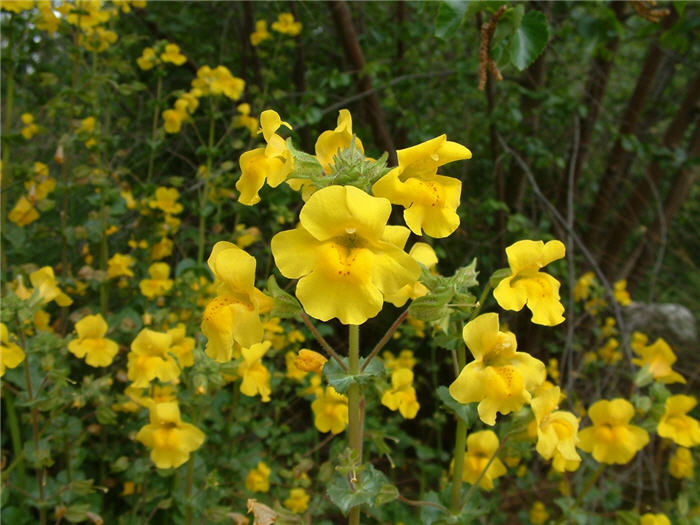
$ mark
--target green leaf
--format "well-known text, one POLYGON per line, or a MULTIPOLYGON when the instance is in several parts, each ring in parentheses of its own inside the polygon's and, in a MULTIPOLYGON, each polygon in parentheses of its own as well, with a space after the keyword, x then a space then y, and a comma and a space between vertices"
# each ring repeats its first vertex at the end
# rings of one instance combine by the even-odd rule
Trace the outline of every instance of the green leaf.
POLYGON ((267 281, 267 290, 269 294, 274 300, 274 305, 271 311, 271 315, 274 317, 287 318, 293 318, 297 317, 301 314, 302 310, 301 306, 297 300, 291 295, 280 288, 276 281, 275 277, 272 274, 267 281))
POLYGON ((8 222, 5 226, 4 230, 2 234, 13 246, 16 250, 21 250, 23 245, 26 240, 26 233, 24 229, 8 222))
POLYGON ((307 179, 313 176, 321 176, 323 170, 316 157, 295 149, 291 137, 286 140, 288 150, 294 162, 294 170, 289 174, 288 178, 302 178, 307 179))
POLYGON ((63 515, 63 518, 72 523, 78 523, 86 520, 87 518, 86 514, 90 509, 90 504, 75 504, 67 507, 63 515))
POLYGON ((510 61, 517 68, 522 71, 531 65, 543 51, 549 39, 549 29, 546 16, 540 11, 536 10, 531 10, 523 16, 521 24, 511 37, 509 49, 510 61))
POLYGON ((90 479, 84 480, 76 480, 72 481, 69 485, 70 491, 78 495, 86 495, 95 492, 94 480, 90 479))
POLYGON ((193 259, 189 258, 185 258, 179 262, 176 266, 175 272, 175 276, 178 277, 188 270, 197 267, 196 263, 193 259))
POLYGON ((463 20, 469 4, 469 0, 443 0, 439 7, 436 22, 435 36, 442 40, 446 40, 454 36, 458 28, 461 24, 463 20))
POLYGON ((386 503, 396 500, 399 496, 399 492, 398 488, 394 485, 390 484, 384 484, 380 489, 379 493, 375 499, 375 507, 379 506, 386 503))
POLYGON ((332 502, 345 514, 354 506, 365 504, 372 504, 379 495, 383 487, 388 484, 385 475, 369 464, 363 465, 363 470, 354 480, 352 473, 346 475, 336 472, 331 480, 327 490, 327 493, 332 502))
MULTIPOLYGON (((345 393, 352 384, 356 383, 362 386, 372 382, 375 378, 383 376, 385 372, 384 366, 380 360, 374 359, 370 362, 366 369, 354 374, 344 371, 336 361, 332 359, 325 364, 323 370, 323 374, 326 378, 327 382, 339 393, 345 393)), ((361 368, 366 360, 362 357, 359 364, 361 368)), ((347 358, 343 358, 343 363, 348 366, 347 358)))
POLYGON ((441 401, 467 425, 467 429, 473 425, 477 418, 477 413, 476 404, 472 403, 464 405, 458 402, 450 395, 448 387, 444 386, 440 386, 437 390, 437 394, 441 401))

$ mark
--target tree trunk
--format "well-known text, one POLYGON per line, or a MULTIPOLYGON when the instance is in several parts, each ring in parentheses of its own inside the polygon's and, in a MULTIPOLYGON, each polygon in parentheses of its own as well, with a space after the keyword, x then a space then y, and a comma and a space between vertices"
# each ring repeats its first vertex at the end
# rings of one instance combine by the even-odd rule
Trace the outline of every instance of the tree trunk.
MULTIPOLYGON (((630 288, 634 289, 639 283, 642 278, 653 264, 656 256, 655 245, 660 242, 663 224, 668 231, 674 217, 681 208, 688 196, 697 176, 698 171, 696 166, 684 167, 678 170, 670 191, 664 203, 663 220, 657 216, 644 238, 640 240, 641 247, 637 251, 636 260, 630 262, 627 273, 631 273, 630 279, 630 288)), ((688 149, 688 158, 700 156, 700 124, 696 120, 688 149)))
MULTIPOLYGON (((641 71, 638 77, 637 83, 629 101, 618 130, 618 136, 612 148, 606 168, 600 180, 600 184, 593 205, 590 210, 587 221, 587 230, 584 243, 594 248, 598 245, 598 255, 601 248, 595 241, 600 237, 603 224, 614 202, 611 196, 623 177, 624 169, 632 155, 623 148, 622 140, 625 136, 635 133, 648 95, 652 87, 654 78, 662 62, 663 52, 656 38, 650 45, 641 71)), ((661 24, 661 32, 669 29, 678 18, 676 10, 672 9, 670 15, 666 16, 661 24)))
MULTIPOLYGON (((593 134, 602 106, 614 60, 620 41, 620 35, 617 34, 607 42, 604 49, 596 55, 592 62, 588 73, 582 101, 586 106, 587 110, 586 118, 581 121, 579 148, 575 161, 573 177, 574 189, 580 179, 582 167, 586 161, 593 134)), ((566 202, 567 184, 559 184, 557 199, 558 207, 563 208, 566 202)), ((612 2, 611 7, 617 19, 621 20, 625 7, 625 2, 612 2)), ((570 169, 571 156, 570 154, 564 173, 568 173, 570 169)))
MULTIPOLYGON (((658 186, 664 175, 663 167, 654 159, 647 169, 646 176, 639 181, 632 195, 628 200, 610 231, 610 235, 604 251, 605 256, 602 262, 604 272, 608 275, 617 265, 619 256, 630 233, 638 227, 643 210, 646 209, 653 196, 653 188, 658 186)), ((688 90, 674 118, 669 125, 663 138, 663 146, 668 149, 676 148, 680 144, 693 116, 693 109, 697 104, 700 91, 700 73, 694 79, 689 82, 688 90)))
POLYGON ((358 40, 352 17, 347 3, 343 0, 330 0, 328 2, 336 29, 344 50, 347 59, 355 73, 357 83, 361 92, 368 92, 367 96, 363 99, 368 119, 377 145, 389 153, 389 163, 396 164, 396 153, 393 140, 385 119, 377 92, 373 90, 371 78, 364 72, 365 62, 364 56, 358 40))

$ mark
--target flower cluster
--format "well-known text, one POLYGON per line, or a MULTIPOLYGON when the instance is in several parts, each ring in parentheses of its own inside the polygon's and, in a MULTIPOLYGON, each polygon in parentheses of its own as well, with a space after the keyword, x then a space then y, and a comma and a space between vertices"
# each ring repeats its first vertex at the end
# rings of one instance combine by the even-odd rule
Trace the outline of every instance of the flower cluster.
MULTIPOLYGON (((271 28, 278 33, 294 37, 300 34, 302 29, 302 24, 294 19, 294 16, 290 13, 280 13, 277 20, 271 24, 271 28)), ((254 32, 250 34, 250 41, 253 46, 258 46, 264 41, 272 38, 272 34, 268 31, 267 22, 265 19, 256 21, 254 32)))

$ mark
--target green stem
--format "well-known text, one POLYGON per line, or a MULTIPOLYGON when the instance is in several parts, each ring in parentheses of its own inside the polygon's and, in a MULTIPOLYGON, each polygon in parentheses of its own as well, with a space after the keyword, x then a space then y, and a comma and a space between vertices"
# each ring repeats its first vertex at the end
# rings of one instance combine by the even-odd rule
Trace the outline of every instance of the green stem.
POLYGON ((203 262, 205 238, 205 209, 208 198, 209 183, 211 171, 215 129, 215 112, 213 103, 212 101, 211 106, 209 132, 207 154, 206 173, 203 174, 204 178, 204 184, 200 195, 199 210, 199 226, 198 243, 197 262, 200 266, 203 262))
MULTIPOLYGON (((455 445, 453 457, 453 477, 452 481, 450 510, 455 514, 459 512, 461 507, 462 478, 463 474, 467 429, 466 423, 460 418, 457 418, 455 445)), ((463 369, 466 364, 466 350, 464 345, 459 345, 457 349, 457 358, 459 372, 463 369)))
POLYGON ((330 345, 320 333, 313 324, 306 313, 302 311, 300 315, 303 321, 323 348, 339 365, 343 371, 347 372, 348 370, 345 364, 337 353, 330 345))
MULTIPOLYGON (((38 413, 36 408, 33 403, 34 400, 28 355, 24 362, 25 378, 28 400, 32 405, 30 410, 31 416, 33 439, 35 453, 38 453, 39 447, 38 413)), ((43 480, 43 475, 44 471, 43 467, 37 466, 36 473, 37 479, 39 500, 40 524, 46 525, 47 521, 47 517, 46 508, 43 507, 45 498, 43 480)), ((23 335, 21 329, 19 334, 23 335)), ((22 347, 26 348, 25 343, 22 347)))
MULTIPOLYGON (((349 420, 348 429, 348 436, 349 446, 352 450, 357 452, 360 463, 362 463, 363 434, 362 423, 362 396, 359 383, 353 383, 348 389, 348 416, 349 420)), ((349 325, 349 352, 348 369, 349 373, 355 375, 359 373, 359 359, 360 355, 359 346, 359 325, 349 325)), ((360 514, 361 506, 357 505, 350 509, 349 518, 349 525, 359 525, 360 521, 360 514)))
POLYGON ((153 173, 155 153, 155 142, 158 126, 158 119, 162 86, 162 77, 159 70, 157 73, 158 77, 157 84, 156 97, 152 123, 152 130, 149 160, 146 184, 149 184, 151 180, 153 173))
MULTIPOLYGON (((488 295, 491 290, 491 285, 488 281, 478 300, 478 304, 471 313, 470 317, 469 317, 468 321, 472 321, 478 315, 481 310, 484 303, 488 295)), ((465 365, 461 365, 462 368, 465 365)))
POLYGON ((394 322, 377 344, 364 362, 361 370, 365 370, 371 361, 381 350, 389 341, 394 333, 405 319, 406 319, 410 310, 406 309, 400 315, 394 322))
MULTIPOLYGON (((26 474, 22 441, 21 431, 15 406, 13 394, 7 389, 4 394, 6 407, 8 424, 10 429, 11 440, 17 468, 18 468, 19 486, 26 487, 26 474)), ((8 470, 14 466, 14 461, 11 466, 2 473, 5 474, 8 470)))
POLYGON ((192 500, 191 502, 193 483, 194 466, 195 456, 195 452, 191 452, 187 467, 186 478, 186 504, 185 521, 186 525, 191 525, 192 521, 192 500))

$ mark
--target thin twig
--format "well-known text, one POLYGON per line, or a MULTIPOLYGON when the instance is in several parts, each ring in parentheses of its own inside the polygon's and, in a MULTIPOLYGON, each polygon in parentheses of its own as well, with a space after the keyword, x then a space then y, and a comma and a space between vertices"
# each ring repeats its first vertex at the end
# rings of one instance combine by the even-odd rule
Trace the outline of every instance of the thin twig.
POLYGON ((388 342, 391 338, 394 333, 398 328, 403 321, 407 318, 409 312, 408 308, 401 313, 401 314, 394 322, 377 344, 375 346, 364 362, 360 370, 364 371, 371 361, 388 342))
POLYGON ((336 360, 339 365, 343 370, 343 371, 347 372, 347 367, 337 353, 329 344, 325 339, 318 331, 311 321, 306 313, 302 311, 301 313, 301 317, 303 321, 324 349, 332 358, 336 360))

